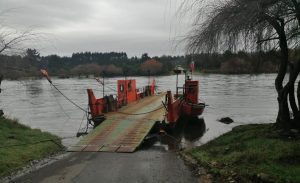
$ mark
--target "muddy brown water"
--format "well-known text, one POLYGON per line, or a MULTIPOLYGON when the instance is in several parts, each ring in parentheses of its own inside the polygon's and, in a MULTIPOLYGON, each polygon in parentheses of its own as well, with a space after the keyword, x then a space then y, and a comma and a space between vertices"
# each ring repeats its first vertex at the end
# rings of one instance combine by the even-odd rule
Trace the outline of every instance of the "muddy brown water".
MULTIPOLYGON (((151 145, 154 146, 165 146, 166 149, 172 149, 172 143, 166 143, 164 142, 180 141, 179 145, 187 148, 200 145, 224 133, 229 131, 235 126, 243 124, 256 123, 271 123, 275 121, 277 111, 276 94, 274 84, 275 74, 245 75, 229 75, 207 74, 202 74, 193 76, 200 81, 200 98, 208 104, 203 114, 199 123, 191 123, 181 126, 175 134, 169 137, 164 136, 151 145), (227 125, 216 121, 223 117, 229 117, 233 119, 234 123, 227 125)), ((85 124, 84 113, 67 101, 44 79, 34 80, 11 81, 5 80, 2 83, 2 92, 0 95, 0 106, 4 111, 6 116, 13 118, 17 118, 20 122, 29 126, 53 133, 64 138, 63 143, 68 146, 77 142, 78 138, 74 137, 79 128, 85 124)), ((93 88, 97 97, 102 97, 102 88, 94 79, 90 78, 78 79, 80 78, 63 79, 53 78, 53 83, 66 95, 75 102, 84 108, 87 108, 87 97, 86 88, 93 88)), ((175 76, 162 76, 160 77, 155 77, 158 91, 165 91, 169 89, 175 92, 175 76)), ((116 85, 116 81, 123 77, 107 78, 105 82, 108 87, 104 89, 106 94, 115 94, 116 85)), ((149 77, 128 77, 137 79, 138 88, 148 84, 149 77)), ((179 76, 179 86, 183 84, 183 80, 184 76, 179 76)))

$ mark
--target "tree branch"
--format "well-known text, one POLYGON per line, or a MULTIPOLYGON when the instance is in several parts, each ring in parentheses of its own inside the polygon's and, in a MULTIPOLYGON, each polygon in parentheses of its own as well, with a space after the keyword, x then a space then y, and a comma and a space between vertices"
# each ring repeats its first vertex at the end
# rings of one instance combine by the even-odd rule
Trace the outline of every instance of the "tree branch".
POLYGON ((277 40, 280 38, 278 37, 274 37, 272 38, 262 39, 257 41, 257 42, 255 43, 260 44, 264 42, 273 40, 277 40))
POLYGON ((2 33, 2 35, 0 35, 1 43, 0 54, 4 52, 5 51, 14 49, 18 48, 18 45, 23 42, 33 39, 33 38, 37 35, 29 30, 28 30, 20 33, 14 33, 10 32, 2 33))

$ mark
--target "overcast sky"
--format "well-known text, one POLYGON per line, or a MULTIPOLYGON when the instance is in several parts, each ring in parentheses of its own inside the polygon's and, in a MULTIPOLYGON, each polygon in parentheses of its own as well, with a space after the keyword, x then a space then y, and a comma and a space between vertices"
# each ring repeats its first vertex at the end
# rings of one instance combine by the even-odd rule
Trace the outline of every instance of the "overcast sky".
POLYGON ((33 28, 35 31, 43 33, 40 40, 35 42, 32 46, 38 49, 42 55, 55 54, 69 56, 74 52, 89 51, 107 52, 112 51, 124 51, 130 56, 141 56, 141 54, 147 52, 150 56, 161 55, 178 55, 184 53, 184 45, 179 43, 182 38, 190 28, 188 18, 183 16, 178 13, 178 8, 182 0, 90 0, 86 1, 82 0, 0 0, 0 11, 9 10, 4 16, 2 15, 1 23, 19 29, 33 28))

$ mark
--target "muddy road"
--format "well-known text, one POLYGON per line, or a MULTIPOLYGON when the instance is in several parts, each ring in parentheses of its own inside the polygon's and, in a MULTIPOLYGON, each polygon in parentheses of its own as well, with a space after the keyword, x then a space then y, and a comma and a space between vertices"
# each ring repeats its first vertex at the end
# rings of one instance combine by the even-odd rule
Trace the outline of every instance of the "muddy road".
POLYGON ((197 182, 197 178, 193 174, 189 167, 187 167, 177 154, 172 151, 168 151, 160 147, 153 147, 149 149, 140 150, 134 153, 106 153, 92 152, 94 153, 87 152, 71 153, 64 158, 12 181, 15 183, 29 183, 33 182, 52 183, 74 182, 78 183, 95 182, 113 183, 118 182, 126 183, 157 182, 167 182, 178 183, 197 182))

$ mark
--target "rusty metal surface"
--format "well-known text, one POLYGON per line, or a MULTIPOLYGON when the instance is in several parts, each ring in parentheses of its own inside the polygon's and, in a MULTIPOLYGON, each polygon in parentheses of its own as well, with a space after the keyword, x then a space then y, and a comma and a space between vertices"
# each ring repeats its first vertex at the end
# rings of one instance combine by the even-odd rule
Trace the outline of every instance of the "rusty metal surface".
POLYGON ((156 121, 160 121, 163 119, 164 111, 162 104, 164 93, 154 96, 150 96, 136 102, 132 103, 116 112, 106 114, 107 119, 92 131, 86 136, 77 144, 70 147, 68 151, 105 152, 134 152, 152 128, 156 121))

